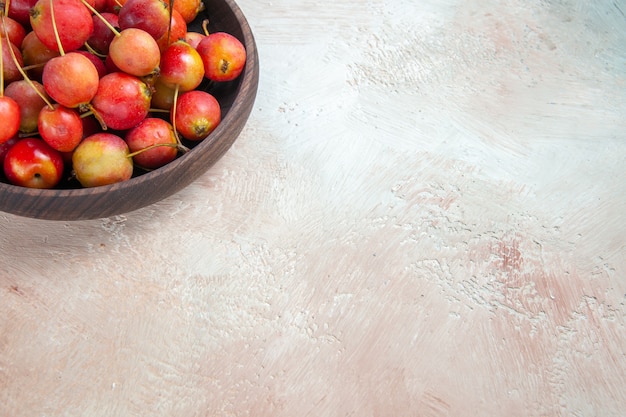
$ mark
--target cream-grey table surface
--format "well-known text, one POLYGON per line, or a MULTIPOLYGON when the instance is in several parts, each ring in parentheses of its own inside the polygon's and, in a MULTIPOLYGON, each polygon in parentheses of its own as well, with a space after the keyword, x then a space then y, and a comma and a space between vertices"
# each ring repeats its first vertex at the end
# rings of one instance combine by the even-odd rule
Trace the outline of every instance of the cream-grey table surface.
POLYGON ((112 218, 77 222, 47 222, 0 213, 0 417, 102 416, 417 417, 453 416, 624 417, 626 410, 626 3, 622 0, 425 0, 265 1, 239 0, 257 39, 262 70, 258 97, 248 124, 233 147, 212 169, 183 191, 150 207, 112 218))

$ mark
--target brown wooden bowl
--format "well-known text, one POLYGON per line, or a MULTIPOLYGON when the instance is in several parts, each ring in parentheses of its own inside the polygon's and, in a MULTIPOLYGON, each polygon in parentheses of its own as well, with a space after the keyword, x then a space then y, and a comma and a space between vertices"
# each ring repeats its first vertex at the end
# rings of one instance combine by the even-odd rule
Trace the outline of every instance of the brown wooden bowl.
POLYGON ((251 112, 257 92, 259 75, 258 53, 253 35, 245 17, 234 0, 205 0, 205 9, 189 27, 200 33, 202 20, 209 18, 209 32, 224 31, 238 38, 245 46, 247 53, 246 65, 239 78, 232 82, 207 84, 201 87, 215 96, 221 104, 222 120, 215 130, 204 140, 195 144, 188 144, 192 149, 168 164, 151 172, 139 173, 129 180, 115 184, 91 188, 82 188, 76 183, 62 184, 60 188, 39 190, 11 185, 0 181, 0 211, 32 218, 69 221, 102 218, 130 212, 157 202, 177 192, 187 186, 206 171, 227 152, 242 130, 251 112))

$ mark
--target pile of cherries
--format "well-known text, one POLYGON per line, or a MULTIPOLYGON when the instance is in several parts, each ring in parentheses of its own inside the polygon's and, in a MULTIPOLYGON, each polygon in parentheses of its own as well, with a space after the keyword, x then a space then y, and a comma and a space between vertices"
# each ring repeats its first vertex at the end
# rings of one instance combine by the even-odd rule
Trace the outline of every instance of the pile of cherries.
POLYGON ((149 171, 167 164, 190 149, 185 145, 205 139, 221 121, 220 103, 201 85, 231 81, 240 76, 246 60, 246 49, 237 38, 225 32, 208 33, 208 21, 203 22, 202 33, 187 30, 205 6, 200 0, 112 0, 8 0, 0 6, 0 173, 10 184, 34 188, 56 188, 68 173, 78 186, 91 187, 110 184, 130 179, 136 170, 149 171))

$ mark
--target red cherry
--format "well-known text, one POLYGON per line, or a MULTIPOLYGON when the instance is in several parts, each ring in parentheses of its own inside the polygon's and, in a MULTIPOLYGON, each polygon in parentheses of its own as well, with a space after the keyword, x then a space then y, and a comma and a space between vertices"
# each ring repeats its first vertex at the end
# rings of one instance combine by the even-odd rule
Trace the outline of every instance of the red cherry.
POLYGON ((186 23, 190 23, 196 18, 198 14, 204 7, 202 0, 176 0, 174 2, 173 9, 179 12, 184 19, 186 23))
POLYGON ((83 137, 83 123, 77 111, 57 104, 51 108, 46 106, 41 109, 38 121, 38 130, 43 140, 53 148, 61 152, 69 152, 75 149, 83 137))
POLYGON ((168 30, 170 19, 168 4, 162 0, 127 0, 124 5, 119 11, 118 16, 119 26, 122 30, 128 28, 136 28, 141 29, 147 32, 156 40, 165 34, 168 30))
POLYGON ((196 49, 202 58, 205 69, 205 76, 211 80, 220 82, 233 80, 237 78, 242 71, 246 61, 246 53, 245 48, 239 40, 230 34, 223 32, 216 32, 210 34, 200 41, 196 49))
POLYGON ((158 39, 157 42, 161 52, 165 51, 166 48, 172 43, 180 39, 184 39, 187 33, 187 24, 180 13, 174 9, 171 14, 170 22, 170 30, 158 39))
POLYGON ((12 98, 18 103, 20 110, 20 132, 31 133, 37 130, 38 117, 41 110, 46 104, 40 95, 41 93, 47 100, 48 97, 42 84, 36 81, 31 80, 32 85, 25 80, 19 80, 11 83, 5 88, 5 95, 12 98))
POLYGON ((170 45, 161 56, 161 69, 159 78, 164 85, 171 88, 178 86, 180 92, 190 91, 198 87, 204 78, 204 67, 202 59, 197 51, 190 45, 184 41, 180 40, 170 45))
POLYGON ((94 29, 90 37, 87 42, 90 47, 99 53, 104 55, 108 54, 109 46, 116 34, 102 21, 102 19, 106 20, 109 24, 115 28, 119 27, 118 18, 117 14, 109 12, 102 12, 100 16, 93 15, 92 20, 93 18, 94 29))
POLYGON ((33 6, 36 4, 37 0, 11 0, 9 6, 8 16, 15 20, 25 27, 30 27, 30 15, 29 13, 33 6))
POLYGON ((178 132, 186 139, 194 141, 204 140, 218 125, 221 119, 221 111, 219 103, 212 94, 199 90, 193 90, 184 93, 178 97, 175 109, 171 114, 172 122, 178 132))
POLYGON ((124 138, 129 147, 130 153, 136 153, 133 157, 134 162, 139 166, 146 169, 156 169, 170 162, 176 158, 178 151, 176 146, 177 140, 172 125, 163 119, 147 117, 139 125, 128 131, 124 138), (155 147, 148 149, 148 148, 157 145, 164 145, 155 147))
POLYGON ((3 126, 0 130, 0 144, 1 144, 12 138, 19 131, 21 117, 20 112, 20 108, 17 102, 13 98, 6 96, 0 96, 0 126, 3 126))
POLYGON ((19 48, 4 37, 0 39, 2 50, 1 58, 3 61, 3 73, 4 81, 6 84, 23 78, 13 59, 13 56, 8 48, 11 48, 20 66, 24 66, 22 54, 19 48))
POLYGON ((42 76, 42 83, 49 96, 58 103, 70 108, 75 108, 89 103, 94 96, 98 88, 99 78, 98 71, 90 59, 77 52, 72 52, 50 59, 46 64, 42 76))
POLYGON ((5 157, 8 151, 16 142, 20 140, 19 136, 17 134, 12 137, 6 141, 0 144, 0 168, 2 168, 5 157))
MULTIPOLYGON (((5 37, 5 27, 8 34, 9 40, 16 46, 20 47, 23 40, 26 34, 26 31, 23 25, 14 19, 8 16, 4 16, 0 25, 0 37, 5 37)), ((11 8, 13 5, 11 2, 11 8)))
POLYGON ((100 79, 98 90, 91 103, 95 112, 101 117, 107 127, 117 130, 126 130, 135 126, 145 118, 149 111, 151 99, 151 89, 140 78, 121 72, 114 72, 106 75, 100 79))
POLYGON ((64 168, 63 159, 61 153, 49 146, 46 142, 39 138, 26 138, 18 141, 9 149, 5 156, 3 163, 3 167, 6 178, 12 184, 32 188, 54 188, 61 180, 64 168))
POLYGON ((55 28, 52 23, 52 16, 51 9, 54 13, 54 19, 56 28, 62 48, 66 52, 76 50, 83 46, 93 32, 93 21, 91 11, 79 0, 38 0, 34 7, 30 10, 30 22, 33 30, 41 41, 45 45, 51 50, 60 51, 55 32, 55 28), (52 1, 53 9, 50 6, 52 1))

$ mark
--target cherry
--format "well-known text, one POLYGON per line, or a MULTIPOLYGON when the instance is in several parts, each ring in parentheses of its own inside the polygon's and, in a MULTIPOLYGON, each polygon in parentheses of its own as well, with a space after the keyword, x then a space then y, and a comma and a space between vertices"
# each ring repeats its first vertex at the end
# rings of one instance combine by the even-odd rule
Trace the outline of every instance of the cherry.
POLYGON ((10 97, 1 95, 0 98, 0 126, 3 126, 0 130, 0 144, 3 143, 13 137, 18 132, 20 125, 20 109, 18 103, 10 97))
POLYGON ((6 155, 8 151, 14 144, 20 140, 19 136, 17 134, 12 137, 6 141, 2 143, 0 143, 0 171, 3 172, 3 163, 6 155))
POLYGON ((193 90, 197 88, 204 78, 204 65, 202 59, 199 54, 193 47, 183 40, 179 40, 170 45, 161 56, 161 67, 159 80, 166 86, 173 89, 176 88, 181 92, 193 90))
POLYGON ((22 24, 10 17, 4 16, 0 25, 0 37, 5 37, 5 33, 8 33, 8 37, 11 42, 15 45, 19 47, 21 44, 26 34, 26 30, 22 24))
POLYGON ((191 23, 197 16, 199 12, 204 9, 204 3, 200 0, 174 0, 173 3, 173 9, 179 12, 187 24, 191 23))
POLYGON ((172 125, 163 119, 158 118, 148 117, 135 127, 126 133, 124 138, 129 147, 130 152, 134 153, 133 160, 135 164, 144 169, 155 169, 165 165, 175 159, 178 153, 177 144, 177 140, 172 125))
POLYGON ((90 136, 93 134, 102 132, 102 127, 99 121, 94 117, 81 117, 83 134, 83 138, 90 136))
POLYGON ((55 57, 60 56, 60 54, 57 50, 53 50, 44 45, 37 36, 35 32, 32 31, 27 33, 22 43, 22 48, 23 64, 27 70, 28 74, 35 79, 40 80, 43 72, 43 68, 46 62, 55 57))
POLYGON ((158 73, 160 61, 160 49, 155 39, 149 34, 143 30, 135 28, 128 28, 121 31, 111 42, 109 48, 109 55, 117 67, 126 73, 140 77, 158 73))
POLYGON ((109 45, 109 50, 108 57, 118 69, 131 75, 142 77, 158 74, 160 59, 160 50, 156 41, 149 33, 144 30, 133 27, 130 27, 119 31, 114 27, 96 10, 85 0, 80 0, 85 6, 101 19, 104 24, 111 30, 114 36, 109 45))
POLYGON ((74 52, 84 56, 90 60, 96 69, 99 78, 100 78, 108 73, 106 66, 103 60, 91 52, 83 50, 78 50, 74 52))
POLYGON ((216 32, 207 35, 204 39, 202 39, 196 48, 203 60, 206 78, 219 82, 232 80, 238 77, 242 71, 246 61, 246 53, 245 48, 241 42, 235 37, 225 32, 216 32))
POLYGON ((104 12, 108 12, 116 14, 118 14, 120 9, 125 4, 126 0, 106 0, 106 5, 104 9, 104 12))
POLYGON ((80 0, 38 0, 34 7, 30 10, 30 22, 33 30, 44 45, 50 49, 59 51, 63 50, 68 51, 72 51, 80 48, 89 38, 93 31, 93 22, 91 13, 80 0))
POLYGON ((107 73, 120 72, 122 72, 112 60, 110 55, 107 55, 104 60, 105 66, 107 73))
POLYGON ((105 12, 108 6, 108 1, 106 0, 91 0, 90 3, 93 7, 95 9, 99 12, 105 12))
POLYGON ((57 104, 50 107, 46 106, 41 109, 38 120, 38 130, 41 138, 53 148, 61 152, 72 152, 83 138, 83 123, 77 111, 57 104))
POLYGON ((203 140, 217 127, 221 120, 221 111, 219 103, 212 95, 207 92, 199 90, 194 90, 184 93, 179 96, 175 106, 171 113, 171 120, 177 131, 186 139, 194 141, 203 140))
POLYGON ((24 27, 30 27, 30 9, 36 4, 37 0, 10 0, 10 6, 7 14, 5 15, 20 23, 24 27))
POLYGON ((85 187, 92 187, 106 185, 124 181, 131 178, 133 171, 132 157, 129 156, 129 149, 125 141, 117 135, 105 132, 94 134, 83 139, 73 152, 72 157, 72 163, 74 175, 81 185, 85 187))
POLYGON ((91 102, 93 109, 101 118, 108 128, 119 130, 126 130, 135 126, 148 115, 151 99, 151 89, 140 78, 121 72, 114 72, 108 74, 101 78, 97 91, 91 102))
POLYGON ((190 31, 185 35, 184 40, 188 43, 194 48, 197 48, 198 44, 203 40, 206 35, 205 35, 198 32, 190 31))
POLYGON ((157 79, 153 86, 153 91, 151 99, 151 107, 156 109, 169 110, 172 108, 174 102, 174 98, 176 90, 167 86, 159 79, 157 79))
POLYGON ((63 159, 61 153, 50 147, 46 142, 39 138, 25 138, 16 142, 6 153, 3 163, 4 174, 9 182, 15 185, 32 188, 53 188, 60 182, 64 169, 63 159))
POLYGON ((156 41, 162 53, 166 48, 172 43, 180 39, 184 39, 187 34, 187 24, 180 13, 174 9, 175 10, 171 10, 170 25, 169 30, 162 36, 156 41))
MULTIPOLYGON (((2 38, 0 44, 0 125, 2 128, 0 131, 0 144, 1 144, 7 141, 17 134, 20 126, 20 119, 21 117, 19 104, 12 98, 4 95, 5 75, 5 56, 4 52, 6 43, 7 47, 12 46, 11 42, 4 38, 2 38)), ((0 16, 4 19, 4 14, 0 16)))
POLYGON ((74 108, 88 105, 96 93, 99 82, 99 76, 98 71, 92 62, 88 58, 77 52, 72 52, 50 59, 46 64, 42 76, 42 82, 48 95, 58 103, 70 108, 74 108))
POLYGON ((47 104, 43 97, 48 98, 44 88, 42 84, 36 81, 29 82, 25 80, 19 80, 11 83, 5 88, 5 95, 11 97, 18 103, 20 110, 20 122, 19 131, 23 133, 34 133, 37 129, 39 114, 42 108, 47 104))
POLYGON ((0 39, 2 60, 4 61, 3 74, 5 84, 21 79, 22 76, 17 65, 23 66, 23 57, 18 47, 4 37, 0 39), (12 58, 12 54, 16 55, 17 64, 12 58))
POLYGON ((94 15, 92 16, 94 28, 92 34, 88 40, 87 43, 90 47, 98 53, 104 55, 108 54, 110 44, 115 36, 115 32, 110 29, 108 25, 103 22, 107 21, 109 25, 115 28, 119 27, 118 19, 118 15, 110 12, 101 12, 100 16, 94 15))
POLYGON ((144 30, 148 33, 156 40, 165 35, 168 30, 170 19, 170 15, 167 3, 162 0, 127 0, 124 5, 119 11, 118 16, 119 27, 123 30, 129 28, 136 28, 144 30))

